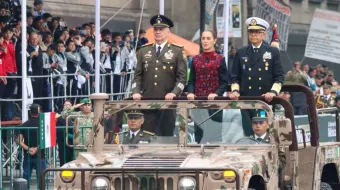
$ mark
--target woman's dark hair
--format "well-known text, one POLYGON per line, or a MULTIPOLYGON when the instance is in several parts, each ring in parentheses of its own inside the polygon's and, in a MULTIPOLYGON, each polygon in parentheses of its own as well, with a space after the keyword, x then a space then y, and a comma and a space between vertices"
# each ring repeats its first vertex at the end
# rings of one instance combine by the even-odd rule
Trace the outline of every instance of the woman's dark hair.
POLYGON ((203 31, 202 34, 205 32, 210 32, 215 40, 217 37, 217 35, 215 31, 210 29, 207 29, 203 31))

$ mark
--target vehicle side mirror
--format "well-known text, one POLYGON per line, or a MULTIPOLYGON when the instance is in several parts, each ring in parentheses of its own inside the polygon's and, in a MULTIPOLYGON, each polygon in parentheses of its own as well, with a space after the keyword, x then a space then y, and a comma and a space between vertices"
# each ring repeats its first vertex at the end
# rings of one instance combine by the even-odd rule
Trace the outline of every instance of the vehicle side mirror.
POLYGON ((274 138, 279 141, 279 145, 284 146, 288 146, 292 144, 292 128, 290 119, 284 118, 286 119, 279 119, 274 121, 274 129, 276 129, 277 133, 276 135, 274 132, 274 138))

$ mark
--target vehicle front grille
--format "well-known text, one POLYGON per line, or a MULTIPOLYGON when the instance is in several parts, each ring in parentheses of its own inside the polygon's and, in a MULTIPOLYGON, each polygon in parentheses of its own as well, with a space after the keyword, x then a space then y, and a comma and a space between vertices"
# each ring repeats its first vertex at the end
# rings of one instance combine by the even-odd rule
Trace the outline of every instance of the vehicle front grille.
MULTIPOLYGON (((172 177, 167 178, 159 177, 157 187, 156 186, 156 182, 155 177, 149 176, 151 177, 142 177, 139 179, 135 177, 131 178, 125 178, 124 182, 125 184, 124 190, 175 190, 174 185, 174 181, 172 177)), ((115 190, 121 190, 122 186, 122 179, 120 178, 115 178, 113 181, 115 190)))
POLYGON ((172 167, 170 168, 176 167, 180 167, 180 166, 184 161, 187 158, 185 157, 175 157, 177 158, 169 157, 129 157, 124 163, 122 167, 124 168, 128 168, 133 167, 133 168, 154 167, 167 167, 165 168, 172 167))

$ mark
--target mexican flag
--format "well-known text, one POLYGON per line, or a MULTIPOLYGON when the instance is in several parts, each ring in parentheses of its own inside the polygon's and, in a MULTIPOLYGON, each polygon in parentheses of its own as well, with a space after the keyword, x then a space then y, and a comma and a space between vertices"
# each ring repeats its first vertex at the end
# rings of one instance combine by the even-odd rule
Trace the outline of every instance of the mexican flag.
POLYGON ((40 121, 40 126, 39 130, 40 134, 40 145, 41 149, 43 149, 51 147, 56 146, 56 113, 54 112, 49 112, 45 113, 40 113, 39 117, 40 121))

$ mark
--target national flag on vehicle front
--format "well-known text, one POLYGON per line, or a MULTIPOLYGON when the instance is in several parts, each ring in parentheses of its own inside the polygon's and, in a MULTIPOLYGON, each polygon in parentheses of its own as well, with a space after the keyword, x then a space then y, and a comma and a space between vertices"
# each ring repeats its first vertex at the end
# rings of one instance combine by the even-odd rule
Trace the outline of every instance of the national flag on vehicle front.
POLYGON ((40 113, 39 117, 40 121, 39 134, 40 132, 40 145, 41 149, 43 149, 51 147, 56 146, 56 113, 54 112, 48 112, 46 113, 40 113))

